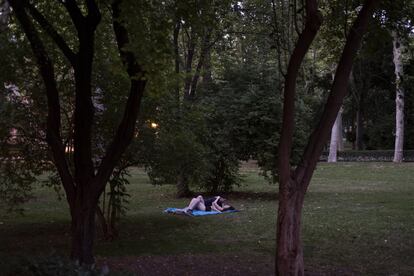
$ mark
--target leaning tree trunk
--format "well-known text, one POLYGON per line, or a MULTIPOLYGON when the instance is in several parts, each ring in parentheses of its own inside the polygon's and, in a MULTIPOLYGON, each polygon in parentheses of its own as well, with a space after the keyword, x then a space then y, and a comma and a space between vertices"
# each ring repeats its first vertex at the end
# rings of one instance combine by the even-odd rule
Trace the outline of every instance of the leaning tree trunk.
POLYGON ((371 0, 365 0, 363 7, 349 32, 336 72, 329 96, 320 120, 310 137, 299 165, 293 170, 290 164, 293 140, 295 100, 295 88, 298 71, 305 55, 309 48, 320 26, 321 22, 316 0, 306 0, 306 13, 307 17, 304 30, 300 35, 290 59, 285 82, 282 130, 280 137, 278 166, 279 176, 279 205, 277 225, 276 275, 304 275, 304 267, 302 243, 300 236, 301 226, 301 214, 305 195, 318 161, 343 101, 348 91, 347 86, 353 62, 372 14, 375 4, 379 1, 371 0))
POLYGON ((395 144, 395 148, 393 162, 399 163, 403 161, 403 155, 404 133, 404 92, 402 84, 403 76, 402 53, 402 47, 400 39, 396 31, 392 31, 393 43, 393 60, 395 68, 396 96, 395 103, 396 101, 396 125, 395 144))

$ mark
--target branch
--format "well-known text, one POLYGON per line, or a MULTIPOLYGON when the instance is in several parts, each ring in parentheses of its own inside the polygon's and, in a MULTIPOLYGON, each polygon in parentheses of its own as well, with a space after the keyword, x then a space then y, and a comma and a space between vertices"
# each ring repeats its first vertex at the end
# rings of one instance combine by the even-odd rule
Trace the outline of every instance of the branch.
POLYGON ((191 73, 192 69, 192 64, 193 62, 196 43, 194 40, 194 35, 192 30, 190 35, 187 31, 186 31, 189 40, 188 43, 187 55, 186 55, 185 74, 186 72, 184 87, 184 99, 188 100, 189 98, 190 100, 190 91, 192 79, 191 73))
POLYGON ((313 41, 319 29, 322 22, 321 16, 318 10, 317 1, 315 0, 306 0, 306 21, 304 29, 300 35, 290 58, 285 81, 284 94, 283 117, 282 128, 279 145, 278 164, 280 178, 286 180, 279 183, 289 183, 289 181, 285 181, 290 177, 291 166, 290 168, 290 159, 292 146, 294 126, 294 113, 295 105, 296 81, 301 64, 313 41))
POLYGON ((196 68, 195 72, 191 81, 190 91, 189 92, 189 97, 194 99, 195 95, 197 86, 200 75, 201 70, 204 65, 205 57, 207 53, 212 46, 210 43, 211 31, 212 33, 211 28, 209 28, 203 38, 203 42, 201 46, 200 53, 200 54, 196 68))
POLYGON ((84 27, 85 19, 75 0, 60 0, 60 2, 64 5, 70 16, 78 32, 81 32, 84 27))
POLYGON ((66 57, 72 65, 72 67, 75 63, 76 54, 75 56, 75 54, 70 48, 64 40, 54 28, 40 12, 31 4, 27 0, 27 6, 29 11, 32 16, 39 24, 46 33, 50 36, 66 57))
POLYGON ((112 3, 113 17, 113 26, 120 55, 122 61, 125 66, 130 79, 130 91, 122 120, 119 125, 117 131, 113 140, 110 144, 100 165, 95 179, 94 196, 98 199, 111 175, 114 168, 131 141, 132 141, 135 129, 135 125, 138 115, 140 109, 140 105, 146 83, 145 77, 145 72, 138 63, 134 53, 126 49, 127 44, 129 44, 129 37, 127 32, 120 19, 121 12, 120 7, 122 0, 117 0, 112 3))
MULTIPOLYGON (((375 6, 380 1, 372 0, 365 0, 363 7, 359 13, 349 32, 336 72, 334 80, 332 85, 330 94, 327 100, 324 111, 318 124, 311 136, 304 152, 302 160, 295 172, 300 182, 308 184, 324 146, 326 142, 344 98, 348 91, 347 86, 352 68, 353 61, 356 56, 364 34, 367 28, 369 20, 372 16, 375 6)), ((307 186, 301 187, 306 190, 307 186)))
POLYGON ((96 27, 99 23, 101 19, 101 14, 99 9, 95 1, 93 0, 87 0, 86 3, 88 8, 88 12, 87 19, 96 29, 96 27))
MULTIPOLYGON (((174 61, 176 77, 178 78, 180 71, 180 59, 179 48, 179 44, 178 40, 181 27, 180 19, 178 18, 176 21, 174 28, 173 37, 174 57, 174 61)), ((180 83, 178 79, 176 80, 175 89, 175 95, 177 103, 179 103, 179 101, 180 83)))
POLYGON ((52 150, 55 166, 56 166, 66 193, 69 205, 72 207, 75 196, 75 188, 72 176, 69 170, 68 164, 66 159, 63 145, 61 140, 60 129, 61 125, 59 96, 58 92, 52 63, 36 30, 23 7, 22 1, 16 0, 10 0, 10 3, 13 8, 15 15, 20 23, 29 41, 38 65, 39 70, 44 82, 46 90, 48 107, 47 126, 47 141, 52 150))

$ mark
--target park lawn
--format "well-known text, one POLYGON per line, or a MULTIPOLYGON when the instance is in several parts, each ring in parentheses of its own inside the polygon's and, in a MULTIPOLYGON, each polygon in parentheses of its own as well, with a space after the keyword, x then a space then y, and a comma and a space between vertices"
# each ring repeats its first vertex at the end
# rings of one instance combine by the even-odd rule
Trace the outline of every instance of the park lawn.
MULTIPOLYGON (((305 201, 303 221, 303 236, 305 265, 309 271, 329 274, 356 275, 414 275, 414 163, 397 164, 389 163, 339 163, 335 164, 319 163, 305 201)), ((133 169, 128 189, 131 195, 127 215, 122 219, 119 238, 112 242, 97 240, 95 250, 98 259, 125 258, 145 258, 149 256, 182 256, 190 254, 205 256, 231 256, 229 260, 250 258, 261 261, 255 265, 264 267, 261 272, 269 274, 273 269, 273 257, 275 250, 275 232, 277 208, 277 186, 268 184, 254 169, 243 170, 243 185, 227 196, 241 212, 210 217, 192 217, 164 214, 165 207, 183 207, 189 200, 174 198, 174 186, 152 186, 142 169, 133 169)), ((35 188, 35 198, 24 206, 25 216, 0 211, 0 272, 12 271, 22 258, 54 253, 63 254, 69 253, 69 216, 65 201, 58 201, 54 192, 45 187, 35 188)), ((231 271, 231 261, 227 270, 231 271)))

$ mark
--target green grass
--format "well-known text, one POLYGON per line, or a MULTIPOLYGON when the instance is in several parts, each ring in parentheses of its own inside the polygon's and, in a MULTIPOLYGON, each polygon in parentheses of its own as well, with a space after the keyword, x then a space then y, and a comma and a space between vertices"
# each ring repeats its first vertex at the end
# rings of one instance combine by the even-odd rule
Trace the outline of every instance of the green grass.
MULTIPOLYGON (((390 163, 344 163, 332 164, 320 163, 315 173, 305 201, 303 221, 303 234, 305 265, 319 271, 333 271, 339 267, 363 275, 414 275, 414 163, 397 165, 390 163)), ((183 207, 188 200, 174 198, 174 186, 152 186, 143 171, 136 169, 132 173, 129 189, 131 196, 128 214, 122 220, 120 237, 111 243, 97 239, 95 250, 97 256, 129 256, 172 255, 190 253, 220 254, 225 253, 245 255, 266 256, 274 255, 275 249, 275 231, 277 208, 277 186, 268 184, 254 171, 245 171, 244 184, 229 198, 241 212, 227 215, 194 218, 162 214, 165 207, 183 207)), ((18 261, 18 256, 31 256, 39 254, 49 254, 52 250, 63 254, 69 251, 68 212, 65 201, 57 201, 55 193, 47 188, 38 187, 35 191, 36 199, 24 205, 26 215, 7 214, 0 210, 0 266, 11 266, 18 261)))

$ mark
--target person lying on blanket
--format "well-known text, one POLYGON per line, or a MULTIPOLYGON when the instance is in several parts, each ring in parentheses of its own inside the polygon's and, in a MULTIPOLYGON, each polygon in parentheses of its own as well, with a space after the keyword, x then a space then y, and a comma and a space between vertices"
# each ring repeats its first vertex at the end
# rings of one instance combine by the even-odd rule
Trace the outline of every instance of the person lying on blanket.
POLYGON ((209 198, 202 198, 204 197, 200 195, 192 199, 187 207, 183 208, 183 211, 187 214, 191 214, 193 210, 210 211, 222 212, 230 210, 235 210, 235 208, 228 203, 227 199, 223 198, 224 197, 217 196, 209 198))

